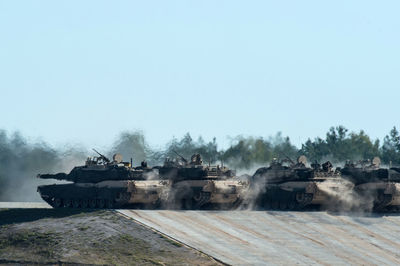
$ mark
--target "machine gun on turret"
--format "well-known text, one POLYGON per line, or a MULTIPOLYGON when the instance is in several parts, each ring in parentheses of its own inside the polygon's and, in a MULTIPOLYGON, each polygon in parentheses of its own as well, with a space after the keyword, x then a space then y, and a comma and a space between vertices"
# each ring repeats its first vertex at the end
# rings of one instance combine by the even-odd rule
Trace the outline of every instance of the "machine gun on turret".
POLYGON ((181 155, 174 150, 172 150, 176 155, 182 159, 184 163, 188 163, 187 159, 186 159, 181 155))
POLYGON ((297 164, 291 159, 291 158, 284 153, 282 153, 284 156, 286 158, 281 161, 284 162, 288 162, 292 168, 293 167, 297 164))
POLYGON ((110 163, 110 159, 109 159, 105 156, 97 151, 97 150, 93 148, 93 151, 97 153, 100 157, 101 159, 107 163, 110 163))

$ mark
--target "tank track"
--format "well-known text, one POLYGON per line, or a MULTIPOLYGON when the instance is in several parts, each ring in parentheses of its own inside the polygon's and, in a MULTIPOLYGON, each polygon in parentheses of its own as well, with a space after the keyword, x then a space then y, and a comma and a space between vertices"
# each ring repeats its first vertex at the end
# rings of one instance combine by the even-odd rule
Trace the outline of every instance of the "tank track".
POLYGON ((299 211, 304 210, 308 208, 313 199, 313 195, 308 193, 300 193, 301 197, 293 193, 288 196, 284 197, 277 198, 265 197, 258 201, 257 206, 261 207, 261 209, 270 210, 293 211, 299 211))
POLYGON ((42 197, 48 204, 54 208, 64 208, 87 209, 111 209, 122 206, 121 205, 121 204, 109 199, 68 199, 58 198, 42 197))

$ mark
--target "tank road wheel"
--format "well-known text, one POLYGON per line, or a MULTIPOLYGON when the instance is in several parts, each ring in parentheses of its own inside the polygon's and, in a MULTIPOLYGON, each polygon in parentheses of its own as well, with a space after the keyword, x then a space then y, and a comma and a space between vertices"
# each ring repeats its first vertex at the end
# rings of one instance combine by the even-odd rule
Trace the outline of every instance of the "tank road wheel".
POLYGON ((162 204, 162 201, 159 199, 157 199, 157 201, 153 203, 153 205, 154 209, 160 209, 162 204))
POLYGON ((376 197, 374 204, 374 208, 373 206, 374 211, 378 211, 376 212, 382 211, 383 207, 384 209, 384 204, 385 198, 384 193, 380 192, 376 197))
POLYGON ((286 201, 280 201, 279 204, 279 209, 282 210, 286 210, 287 209, 287 205, 286 201))
POLYGON ((112 209, 114 208, 114 201, 112 200, 106 200, 105 206, 107 207, 105 208, 112 209))
POLYGON ((265 200, 263 205, 265 205, 263 207, 267 210, 271 209, 271 201, 268 199, 265 200))
POLYGON ((296 193, 296 201, 299 203, 301 203, 305 201, 305 194, 300 192, 296 193))
MULTIPOLYGON (((193 203, 191 207, 195 209, 198 209, 200 206, 204 204, 206 200, 205 195, 201 192, 196 192, 198 193, 194 193, 194 194, 191 201, 193 202, 191 203, 193 203)), ((186 199, 189 200, 191 199, 186 199)))
POLYGON ((80 200, 80 206, 83 208, 88 208, 89 204, 89 200, 87 199, 84 199, 80 200))
POLYGON ((296 193, 296 201, 299 208, 301 209, 308 205, 312 200, 313 199, 313 195, 308 193, 307 193, 300 192, 296 193))
POLYGON ((279 209, 279 202, 277 201, 272 201, 271 206, 272 209, 275 210, 279 209))
POLYGON ((200 192, 196 192, 198 193, 194 193, 193 198, 196 202, 198 202, 202 200, 202 193, 200 192))
POLYGON ((62 208, 63 206, 63 204, 62 199, 58 198, 55 198, 53 202, 55 204, 53 204, 55 208, 62 208))
POLYGON ((194 193, 192 189, 189 187, 184 186, 186 187, 179 187, 173 190, 171 194, 172 195, 171 200, 174 206, 172 207, 177 208, 184 210, 189 210, 193 208, 194 202, 193 197, 194 193))
POLYGON ((72 200, 70 199, 65 199, 64 202, 64 206, 67 208, 71 208, 72 206, 72 200))
POLYGON ((80 206, 80 200, 78 199, 73 199, 72 202, 72 207, 75 208, 79 208, 80 206))
POLYGON ((183 198, 181 201, 181 205, 183 210, 189 210, 193 209, 193 202, 192 198, 183 198))
POLYGON ((309 193, 305 193, 307 194, 305 195, 307 204, 311 203, 311 202, 313 199, 313 194, 309 193))
POLYGON ((151 210, 159 209, 161 205, 161 202, 159 198, 157 201, 156 199, 156 201, 145 205, 145 208, 151 210))
POLYGON ((393 199, 393 196, 390 194, 385 194, 385 204, 389 204, 393 199))
POLYGON ((104 208, 106 204, 105 200, 103 199, 98 199, 97 202, 97 207, 100 208, 104 208))
POLYGON ((384 203, 384 201, 385 197, 383 193, 379 193, 377 196, 377 203, 380 204, 384 203))
POLYGON ((377 195, 377 197, 374 203, 374 209, 377 211, 385 211, 385 210, 387 206, 392 200, 393 199, 392 195, 388 194, 383 194, 385 193, 381 192, 377 195))
POLYGON ((288 202, 288 209, 291 210, 295 210, 297 207, 297 205, 295 201, 291 200, 288 202))
POLYGON ((97 207, 97 203, 96 199, 90 199, 89 202, 89 208, 95 209, 97 207))
POLYGON ((207 192, 198 192, 194 194, 192 199, 193 205, 192 207, 196 209, 198 209, 205 204, 208 203, 211 197, 211 193, 207 192))

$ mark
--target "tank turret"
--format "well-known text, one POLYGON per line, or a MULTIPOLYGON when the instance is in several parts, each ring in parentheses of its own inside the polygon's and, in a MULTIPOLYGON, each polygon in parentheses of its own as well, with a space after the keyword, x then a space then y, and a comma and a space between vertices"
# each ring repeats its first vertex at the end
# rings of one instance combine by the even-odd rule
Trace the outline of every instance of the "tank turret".
POLYGON ((341 170, 342 176, 351 181, 357 185, 362 184, 368 182, 383 181, 388 179, 389 173, 389 169, 380 167, 381 162, 379 158, 377 156, 372 160, 363 160, 355 162, 348 160, 345 165, 341 170))
POLYGON ((95 183, 107 180, 146 180, 145 173, 150 171, 153 169, 144 168, 140 169, 132 168, 129 162, 123 162, 121 154, 115 154, 112 161, 103 155, 99 153, 100 157, 88 157, 84 165, 74 167, 68 174, 64 173, 50 174, 40 174, 36 177, 43 179, 54 179, 66 181, 70 181, 76 183, 95 183))
POLYGON ((174 159, 166 158, 164 162, 164 165, 158 168, 159 170, 160 177, 164 179, 171 179, 176 181, 185 180, 210 179, 208 180, 217 179, 224 179, 232 177, 235 175, 235 172, 231 170, 224 166, 216 165, 210 165, 203 164, 200 154, 193 154, 190 161, 178 154, 178 157, 174 159))

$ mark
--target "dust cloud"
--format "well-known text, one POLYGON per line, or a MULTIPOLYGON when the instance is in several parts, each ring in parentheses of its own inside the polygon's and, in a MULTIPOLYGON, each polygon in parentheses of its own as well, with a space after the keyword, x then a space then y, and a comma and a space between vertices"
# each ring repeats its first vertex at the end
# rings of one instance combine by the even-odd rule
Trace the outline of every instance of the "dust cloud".
MULTIPOLYGON (((62 172, 69 173, 74 166, 83 165, 87 156, 96 154, 84 147, 67 146, 59 148, 55 148, 44 142, 31 142, 18 133, 8 134, 0 129, 0 201, 42 201, 36 190, 38 185, 63 182, 54 180, 45 180, 36 178, 37 174, 56 173, 62 172)), ((195 153, 199 153, 209 158, 212 164, 226 165, 231 169, 236 171, 237 178, 243 181, 249 181, 257 169, 268 166, 271 158, 280 153, 282 143, 287 146, 287 142, 271 140, 271 153, 266 154, 262 159, 243 164, 242 151, 229 148, 224 154, 231 153, 232 157, 222 156, 223 151, 218 151, 215 139, 211 142, 207 143, 200 139, 196 142, 191 139, 189 135, 185 135, 180 141, 175 139, 166 145, 165 149, 155 150, 149 147, 142 132, 122 132, 109 149, 99 151, 110 157, 115 153, 121 153, 126 161, 133 160, 133 165, 140 165, 140 161, 147 160, 150 166, 160 165, 167 156, 176 156, 175 151, 186 156, 195 153)), ((343 189, 338 192, 322 182, 319 187, 325 193, 335 200, 328 204, 327 208, 335 208, 341 211, 358 210, 368 211, 372 210, 375 195, 363 196, 356 194, 350 185, 343 185, 343 189)), ((251 209, 255 208, 258 196, 265 192, 267 180, 261 178, 251 180, 251 185, 249 189, 245 189, 242 194, 243 202, 239 209, 251 209)), ((146 180, 153 180, 158 178, 157 172, 150 172, 146 174, 146 180)), ((166 190, 164 196, 169 199, 176 198, 173 191, 166 190)), ((256 147, 257 142, 253 141, 247 145, 256 147)), ((335 163, 336 166, 342 166, 344 163, 335 163)))
POLYGON ((17 132, 8 137, 5 131, 0 131, 0 201, 42 201, 39 195, 36 191, 37 186, 43 184, 49 184, 48 180, 42 180, 35 177, 38 173, 44 173, 69 172, 75 164, 81 164, 85 157, 85 150, 81 150, 73 147, 66 147, 62 150, 55 149, 43 142, 35 143, 30 143, 17 132))

